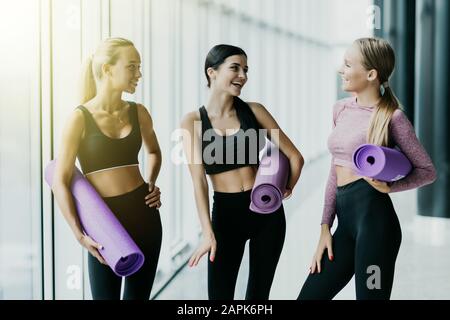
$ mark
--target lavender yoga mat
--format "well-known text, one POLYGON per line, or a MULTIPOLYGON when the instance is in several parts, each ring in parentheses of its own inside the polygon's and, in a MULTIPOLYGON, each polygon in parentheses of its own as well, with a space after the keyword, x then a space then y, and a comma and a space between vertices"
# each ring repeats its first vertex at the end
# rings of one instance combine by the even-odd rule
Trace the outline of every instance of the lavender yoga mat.
POLYGON ((258 213, 265 214, 271 213, 277 210, 281 207, 284 193, 285 192, 288 179, 289 169, 289 162, 287 158, 277 147, 270 143, 269 143, 260 162, 260 165, 257 172, 254 185, 251 194, 251 199, 250 210, 258 213))
POLYGON ((357 148, 353 154, 353 161, 357 171, 360 175, 373 178, 380 181, 391 182, 401 179, 408 175, 412 168, 411 164, 407 157, 401 152, 395 149, 368 144, 363 144, 357 148))
MULTIPOLYGON (((119 276, 128 276, 134 273, 140 269, 144 262, 144 255, 132 239, 128 233, 94 188, 78 169, 75 167, 70 188, 72 193, 79 218, 85 233, 104 247, 99 252, 114 272, 119 276)), ((45 169, 45 180, 51 188, 56 164, 56 160, 52 160, 45 169)))

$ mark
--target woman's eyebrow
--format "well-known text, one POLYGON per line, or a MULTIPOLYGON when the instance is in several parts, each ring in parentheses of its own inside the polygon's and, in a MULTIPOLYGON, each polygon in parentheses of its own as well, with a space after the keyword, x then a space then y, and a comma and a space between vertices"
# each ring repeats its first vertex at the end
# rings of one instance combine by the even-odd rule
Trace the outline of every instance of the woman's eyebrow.
MULTIPOLYGON (((232 67, 234 65, 241 66, 239 63, 233 62, 235 63, 231 63, 232 67)), ((247 66, 242 67, 248 69, 248 66, 247 66)))

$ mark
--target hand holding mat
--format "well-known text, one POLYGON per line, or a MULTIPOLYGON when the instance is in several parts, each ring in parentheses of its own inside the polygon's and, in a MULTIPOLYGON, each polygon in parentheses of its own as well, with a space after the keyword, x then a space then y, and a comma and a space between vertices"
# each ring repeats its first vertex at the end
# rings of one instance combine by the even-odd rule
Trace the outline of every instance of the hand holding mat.
MULTIPOLYGON (((81 224, 86 234, 103 246, 103 249, 98 251, 115 273, 119 276, 128 276, 134 273, 140 269, 144 262, 144 255, 132 239, 128 233, 95 189, 77 168, 75 167, 70 188, 81 224)), ((45 180, 51 188, 56 164, 56 160, 52 160, 45 169, 45 180)))
POLYGON ((359 175, 373 178, 380 181, 391 182, 399 180, 407 176, 412 169, 412 165, 406 156, 398 150, 390 148, 368 144, 363 144, 356 149, 352 157, 356 170, 359 175))
POLYGON ((289 165, 289 161, 285 155, 275 146, 271 143, 268 143, 257 172, 254 185, 251 192, 251 200, 250 209, 255 212, 263 214, 273 213, 281 207, 284 193, 285 193, 290 169, 289 165))

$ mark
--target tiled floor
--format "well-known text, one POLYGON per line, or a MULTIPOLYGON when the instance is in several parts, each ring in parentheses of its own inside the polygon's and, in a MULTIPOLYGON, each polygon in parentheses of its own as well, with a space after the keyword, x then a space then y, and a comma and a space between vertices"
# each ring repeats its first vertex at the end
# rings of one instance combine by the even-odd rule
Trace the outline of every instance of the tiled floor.
MULTIPOLYGON (((421 217, 416 214, 416 191, 408 191, 391 195, 402 226, 402 243, 397 261, 395 278, 392 294, 392 299, 450 299, 450 252, 448 248, 450 244, 450 219, 430 218, 421 217)), ((317 244, 320 230, 320 222, 325 176, 328 171, 328 159, 321 159, 313 166, 306 167, 302 177, 302 182, 299 186, 299 200, 292 199, 285 202, 285 207, 287 214, 287 230, 285 243, 273 284, 270 299, 295 299, 307 275, 310 262, 317 244), (313 179, 324 183, 312 183, 313 179)), ((195 268, 185 267, 169 285, 155 299, 207 299, 207 277, 206 258, 195 268)), ((246 249, 239 274, 235 295, 235 299, 244 299, 248 273, 248 253, 246 249)), ((346 287, 334 299, 355 299, 353 278, 346 287)))

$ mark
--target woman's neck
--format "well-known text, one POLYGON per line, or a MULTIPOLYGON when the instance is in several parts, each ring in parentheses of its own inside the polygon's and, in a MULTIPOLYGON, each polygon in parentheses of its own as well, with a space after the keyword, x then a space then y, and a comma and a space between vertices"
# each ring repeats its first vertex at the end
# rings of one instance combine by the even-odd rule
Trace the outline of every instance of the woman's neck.
POLYGON ((372 88, 356 93, 356 100, 358 105, 364 107, 368 107, 375 106, 379 101, 381 97, 379 92, 376 90, 372 88))
POLYGON ((220 93, 213 90, 212 90, 207 103, 207 107, 211 114, 220 116, 231 113, 234 107, 234 97, 224 92, 220 93))
POLYGON ((95 98, 93 99, 93 103, 96 107, 109 113, 113 113, 123 108, 124 104, 122 100, 122 91, 111 90, 105 87, 100 87, 95 98))

